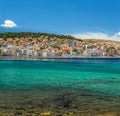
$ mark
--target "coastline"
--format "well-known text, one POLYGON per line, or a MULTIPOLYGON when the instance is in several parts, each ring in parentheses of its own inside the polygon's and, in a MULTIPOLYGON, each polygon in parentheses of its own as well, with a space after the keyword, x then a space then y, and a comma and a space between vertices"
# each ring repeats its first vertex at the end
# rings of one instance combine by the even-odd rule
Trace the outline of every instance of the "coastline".
POLYGON ((0 56, 0 60, 35 60, 48 59, 119 59, 120 57, 120 56, 111 57, 107 57, 101 56, 95 57, 91 56, 93 57, 82 56, 70 57, 63 57, 59 56, 51 57, 31 57, 33 56, 28 57, 24 56, 22 57, 16 56, 18 57, 14 56, 0 56))

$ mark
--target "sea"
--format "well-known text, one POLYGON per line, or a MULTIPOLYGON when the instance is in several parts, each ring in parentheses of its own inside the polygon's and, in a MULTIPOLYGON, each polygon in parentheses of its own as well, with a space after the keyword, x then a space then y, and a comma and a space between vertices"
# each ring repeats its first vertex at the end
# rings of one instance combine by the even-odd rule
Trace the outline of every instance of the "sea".
POLYGON ((120 116, 120 58, 80 58, 72 59, 57 59, 25 60, 0 60, 0 115, 23 116, 30 116, 34 115, 39 116, 65 116, 63 115, 70 116, 94 116, 103 115, 120 116))

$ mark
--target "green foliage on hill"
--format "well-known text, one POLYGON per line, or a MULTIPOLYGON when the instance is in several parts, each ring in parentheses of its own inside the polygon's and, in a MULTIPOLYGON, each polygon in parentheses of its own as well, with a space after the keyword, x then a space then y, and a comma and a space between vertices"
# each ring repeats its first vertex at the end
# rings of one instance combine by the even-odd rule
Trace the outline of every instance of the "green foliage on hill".
POLYGON ((45 33, 41 33, 27 32, 6 32, 4 33, 0 33, 0 38, 6 39, 9 38, 14 38, 12 39, 16 38, 20 38, 24 37, 25 38, 30 38, 28 37, 33 38, 38 38, 42 36, 54 37, 62 39, 78 39, 74 37, 69 35, 61 35, 53 34, 45 33))
POLYGON ((60 46, 58 45, 52 45, 53 48, 56 48, 60 50, 60 46))

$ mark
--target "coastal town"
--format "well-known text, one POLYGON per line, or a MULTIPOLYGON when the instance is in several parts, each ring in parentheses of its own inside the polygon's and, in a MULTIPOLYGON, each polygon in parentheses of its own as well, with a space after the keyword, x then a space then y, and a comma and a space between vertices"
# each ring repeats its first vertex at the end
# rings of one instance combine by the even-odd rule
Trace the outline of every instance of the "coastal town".
POLYGON ((29 33, 25 32, 27 33, 1 33, 0 36, 0 56, 6 56, 25 57, 46 58, 58 58, 56 57, 65 58, 72 58, 86 57, 119 57, 120 55, 120 42, 117 42, 105 40, 94 40, 96 39, 86 40, 78 39, 71 36, 56 35, 43 33, 29 33))

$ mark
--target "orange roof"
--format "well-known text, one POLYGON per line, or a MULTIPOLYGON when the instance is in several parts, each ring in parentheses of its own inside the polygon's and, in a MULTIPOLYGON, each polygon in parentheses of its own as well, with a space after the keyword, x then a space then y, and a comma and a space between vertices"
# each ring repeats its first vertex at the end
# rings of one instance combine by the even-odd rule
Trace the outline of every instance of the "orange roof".
POLYGON ((63 50, 68 51, 69 49, 69 47, 65 47, 64 49, 63 47, 63 50))

